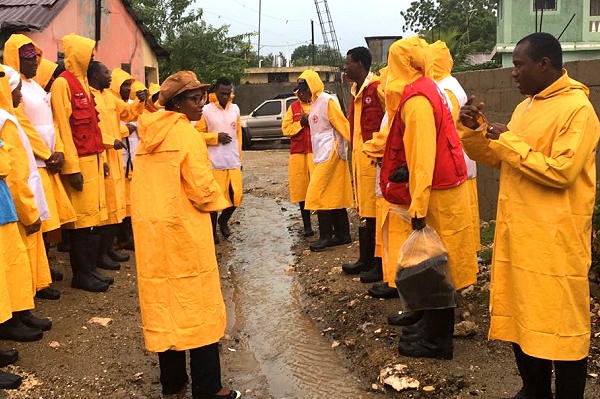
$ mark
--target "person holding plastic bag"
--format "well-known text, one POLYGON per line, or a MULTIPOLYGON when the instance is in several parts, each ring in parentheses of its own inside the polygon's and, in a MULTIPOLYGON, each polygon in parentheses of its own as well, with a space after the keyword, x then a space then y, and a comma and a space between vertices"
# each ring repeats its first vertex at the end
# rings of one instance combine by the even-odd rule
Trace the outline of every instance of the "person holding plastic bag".
MULTIPOLYGON (((390 118, 389 133, 382 165, 380 186, 385 199, 406 209, 413 230, 422 230, 428 225, 439 235, 447 253, 449 274, 456 290, 475 283, 478 269, 472 243, 473 235, 469 207, 469 193, 466 185, 467 173, 459 138, 445 97, 432 79, 431 62, 428 58, 427 42, 415 36, 394 42, 389 51, 388 78, 386 88, 386 109, 390 118)), ((418 324, 400 340, 399 353, 406 356, 451 359, 453 354, 454 307, 424 306, 427 302, 421 301, 410 321, 418 324)), ((401 294, 406 287, 398 287, 401 294)), ((404 265, 400 259, 400 269, 404 265)))

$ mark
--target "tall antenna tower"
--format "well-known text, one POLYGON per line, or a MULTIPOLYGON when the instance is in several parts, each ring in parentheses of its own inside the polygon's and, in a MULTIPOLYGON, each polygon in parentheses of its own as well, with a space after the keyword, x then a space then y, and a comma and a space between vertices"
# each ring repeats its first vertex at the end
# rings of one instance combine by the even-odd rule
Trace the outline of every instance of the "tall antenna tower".
POLYGON ((341 79, 343 70, 344 59, 342 58, 337 38, 328 5, 327 0, 315 0, 315 4, 320 24, 329 64, 331 70, 335 77, 334 82, 335 80, 336 91, 343 111, 346 111, 349 100, 349 94, 342 83, 341 79))

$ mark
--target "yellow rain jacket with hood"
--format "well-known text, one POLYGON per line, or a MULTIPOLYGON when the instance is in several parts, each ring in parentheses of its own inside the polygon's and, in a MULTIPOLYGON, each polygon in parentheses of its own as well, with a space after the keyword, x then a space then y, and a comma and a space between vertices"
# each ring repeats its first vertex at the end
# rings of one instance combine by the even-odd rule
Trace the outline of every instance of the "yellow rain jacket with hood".
MULTIPOLYGON (((38 170, 42 181, 44 192, 50 213, 50 218, 42 222, 42 233, 57 229, 63 224, 76 221, 76 214, 63 185, 59 174, 50 173, 47 169, 39 165, 38 170)), ((30 115, 26 114, 24 103, 28 101, 27 95, 31 90, 24 91, 22 103, 15 110, 15 115, 30 141, 36 160, 45 161, 55 152, 64 153, 64 146, 53 120, 46 121, 44 128, 54 125, 54 147, 50 149, 29 117, 36 109, 27 108, 30 115)), ((38 57, 38 74, 40 70, 42 50, 30 39, 26 36, 21 34, 14 34, 6 41, 4 49, 4 56, 5 64, 20 72, 19 48, 27 44, 33 44, 40 57, 38 57)), ((28 80, 21 73, 21 78, 24 85, 38 85, 40 95, 46 96, 40 103, 47 107, 50 112, 49 97, 43 90, 44 86, 40 86, 34 79, 28 80)), ((47 61, 54 65, 52 72, 56 69, 57 64, 47 61)))
POLYGON ((500 183, 492 268, 490 299, 491 320, 489 338, 517 343, 527 355, 543 359, 573 361, 587 357, 590 343, 589 289, 588 276, 591 260, 591 223, 596 191, 596 149, 600 134, 598 118, 588 98, 588 87, 570 78, 565 70, 560 78, 536 95, 526 99, 517 106, 505 132, 495 141, 486 139, 487 121, 480 119, 480 128, 472 130, 459 124, 462 141, 469 156, 475 160, 500 169, 500 183))
MULTIPOLYGON (((77 221, 68 224, 64 227, 71 228, 83 228, 97 226, 108 218, 107 214, 105 196, 103 158, 102 154, 79 157, 74 143, 69 120, 72 114, 71 93, 67 80, 59 76, 54 82, 51 91, 51 102, 56 124, 59 130, 61 139, 64 145, 65 162, 61 172, 63 176, 63 184, 77 215, 77 221), (78 191, 72 188, 65 175, 82 173, 84 182, 82 191, 78 191)), ((91 95, 90 89, 86 79, 87 69, 92 58, 96 41, 70 33, 62 38, 62 44, 65 55, 65 68, 76 76, 87 94, 91 95)))
MULTIPOLYGON (((327 147, 327 160, 317 163, 314 168, 306 195, 305 204, 305 209, 314 210, 329 210, 346 208, 353 205, 353 199, 349 168, 347 161, 347 152, 343 140, 347 143, 350 139, 349 123, 338 104, 333 99, 329 99, 323 112, 315 110, 315 102, 324 92, 324 85, 317 72, 306 70, 298 77, 306 81, 312 94, 311 107, 309 118, 313 120, 326 119, 333 129, 335 138, 329 151, 327 147)), ((319 143, 318 135, 322 132, 315 131, 311 125, 311 135, 313 155, 321 153, 324 147, 319 143)))
POLYGON ((52 80, 54 73, 58 67, 58 64, 45 58, 40 57, 40 59, 36 75, 33 79, 35 81, 43 88, 45 89, 48 84, 52 80))
POLYGON ((202 136, 198 134, 185 115, 171 111, 143 114, 138 120, 138 132, 140 141, 136 154, 131 196, 132 220, 137 258, 137 270, 139 297, 146 348, 153 352, 162 352, 169 349, 181 351, 218 342, 225 332, 226 314, 220 286, 219 274, 213 239, 210 212, 224 209, 229 206, 212 174, 206 145, 202 136))
MULTIPOLYGON (((432 78, 431 63, 427 49, 428 44, 421 38, 414 36, 394 42, 389 50, 388 75, 385 96, 390 125, 394 118, 401 118, 406 127, 403 139, 409 173, 409 186, 411 201, 408 212, 412 218, 425 218, 425 222, 439 234, 448 252, 450 270, 456 289, 461 289, 475 283, 478 270, 476 255, 472 244, 473 237, 469 204, 469 194, 467 186, 463 184, 450 189, 432 190, 432 178, 434 173, 437 134, 432 106, 424 96, 417 95, 410 98, 398 109, 405 86, 424 76, 432 78)), ((388 264, 390 270, 398 266, 393 264, 388 264)), ((393 229, 402 231, 407 227, 393 229)))

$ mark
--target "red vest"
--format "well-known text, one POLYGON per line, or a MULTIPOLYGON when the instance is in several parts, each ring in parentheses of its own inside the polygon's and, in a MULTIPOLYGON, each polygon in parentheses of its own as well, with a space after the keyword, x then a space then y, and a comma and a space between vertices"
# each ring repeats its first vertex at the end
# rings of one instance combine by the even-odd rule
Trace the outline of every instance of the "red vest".
MULTIPOLYGON (((384 108, 380 102, 377 91, 380 82, 379 80, 369 84, 362 92, 362 110, 360 120, 361 132, 363 143, 369 140, 371 140, 374 132, 378 132, 385 112, 384 108)), ((353 96, 349 109, 350 135, 352 143, 354 134, 354 98, 353 96)))
POLYGON ((448 106, 434 81, 424 76, 406 86, 396 114, 392 123, 387 141, 382 163, 380 179, 380 185, 384 198, 388 201, 395 204, 410 204, 411 200, 408 182, 393 183, 387 179, 398 167, 407 165, 404 143, 405 126, 400 116, 401 108, 408 99, 416 95, 421 95, 427 98, 433 108, 437 138, 435 164, 432 181, 432 188, 437 190, 453 188, 467 180, 467 170, 459 137, 448 106))
MULTIPOLYGON (((310 131, 310 127, 306 126, 297 134, 291 137, 290 142, 290 153, 293 154, 299 153, 304 154, 312 153, 312 147, 310 131)), ((293 115, 293 122, 299 122, 303 114, 301 102, 297 100, 290 105, 293 115)))
POLYGON ((88 96, 80 82, 75 75, 68 71, 63 71, 59 76, 65 78, 69 86, 71 97, 70 99, 71 103, 72 113, 69 120, 74 144, 77 150, 78 156, 86 156, 98 154, 104 152, 104 146, 102 140, 102 135, 99 126, 98 112, 95 108, 95 103, 93 95, 88 96))

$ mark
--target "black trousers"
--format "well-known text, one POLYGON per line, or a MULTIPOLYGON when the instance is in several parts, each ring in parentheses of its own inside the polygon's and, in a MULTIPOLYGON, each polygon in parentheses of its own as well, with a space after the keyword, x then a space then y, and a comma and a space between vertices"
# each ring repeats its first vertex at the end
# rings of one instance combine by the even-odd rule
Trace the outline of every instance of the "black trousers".
MULTIPOLYGON (((219 346, 217 342, 209 345, 189 350, 190 354, 190 364, 192 384, 192 393, 194 398, 213 398, 216 393, 222 389, 219 350, 219 346)), ((158 353, 160 373, 160 380, 162 387, 162 395, 168 395, 175 394, 181 391, 188 380, 186 368, 186 351, 166 350, 168 351, 158 353)))
POLYGON ((524 353, 519 345, 513 343, 513 349, 525 392, 533 399, 552 399, 551 381, 553 364, 555 372, 555 399, 583 399, 587 375, 587 357, 577 361, 554 361, 532 357, 524 353))

